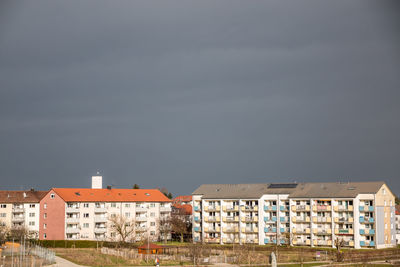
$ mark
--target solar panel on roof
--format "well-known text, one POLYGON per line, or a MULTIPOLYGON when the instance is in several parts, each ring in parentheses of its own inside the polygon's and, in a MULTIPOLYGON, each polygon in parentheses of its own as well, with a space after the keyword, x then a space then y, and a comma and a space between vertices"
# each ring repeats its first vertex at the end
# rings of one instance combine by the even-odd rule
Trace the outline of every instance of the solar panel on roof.
POLYGON ((285 184, 271 184, 267 187, 272 189, 287 188, 296 188, 298 184, 294 183, 289 183, 285 184))

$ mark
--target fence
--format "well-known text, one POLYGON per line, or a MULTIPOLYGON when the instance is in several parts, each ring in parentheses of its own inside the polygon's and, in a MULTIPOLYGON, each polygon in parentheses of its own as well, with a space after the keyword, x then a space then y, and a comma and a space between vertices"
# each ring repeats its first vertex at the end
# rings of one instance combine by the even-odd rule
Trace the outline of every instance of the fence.
POLYGON ((0 267, 4 267, 8 266, 15 267, 32 267, 41 266, 54 263, 55 261, 55 253, 45 248, 36 245, 32 246, 29 242, 22 241, 21 244, 13 241, 11 242, 6 242, 1 253, 0 267))

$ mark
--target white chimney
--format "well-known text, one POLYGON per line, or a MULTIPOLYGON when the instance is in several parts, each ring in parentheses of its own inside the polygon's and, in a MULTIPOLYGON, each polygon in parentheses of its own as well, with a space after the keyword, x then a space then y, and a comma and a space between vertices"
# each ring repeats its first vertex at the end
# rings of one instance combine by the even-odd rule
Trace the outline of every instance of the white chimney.
POLYGON ((99 173, 98 171, 97 174, 94 176, 92 176, 92 189, 102 189, 102 177, 99 173))

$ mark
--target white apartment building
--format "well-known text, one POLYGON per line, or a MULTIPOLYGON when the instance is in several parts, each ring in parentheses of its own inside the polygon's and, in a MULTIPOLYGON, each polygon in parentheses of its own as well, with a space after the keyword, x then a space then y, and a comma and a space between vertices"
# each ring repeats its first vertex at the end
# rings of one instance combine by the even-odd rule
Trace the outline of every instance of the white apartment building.
POLYGON ((361 182, 357 183, 322 183, 278 184, 230 184, 202 185, 193 192, 193 242, 199 242, 225 244, 233 243, 270 244, 284 244, 329 247, 335 247, 335 240, 340 240, 346 247, 359 248, 366 248, 371 247, 380 248, 391 247, 395 245, 394 195, 384 182, 361 182))
POLYGON ((47 191, 38 191, 31 190, 27 191, 0 191, 0 223, 7 226, 11 229, 20 228, 26 228, 31 238, 38 238, 39 234, 40 200, 44 197, 47 191))

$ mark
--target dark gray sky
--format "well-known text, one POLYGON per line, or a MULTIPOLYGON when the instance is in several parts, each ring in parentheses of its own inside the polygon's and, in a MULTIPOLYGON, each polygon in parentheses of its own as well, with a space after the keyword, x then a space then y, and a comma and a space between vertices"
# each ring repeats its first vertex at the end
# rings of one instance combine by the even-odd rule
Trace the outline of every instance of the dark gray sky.
POLYGON ((356 181, 385 180, 396 193, 400 193, 400 66, 399 5, 389 1, 203 1, 52 1, 3 1, 0 7, 0 187, 12 189, 33 187, 43 189, 51 187, 89 187, 91 175, 100 170, 104 176, 104 183, 126 188, 136 183, 145 188, 166 186, 173 194, 189 194, 202 183, 243 183, 305 181, 356 181))

